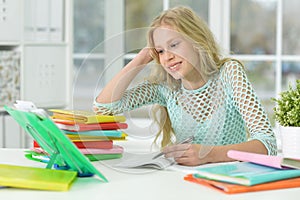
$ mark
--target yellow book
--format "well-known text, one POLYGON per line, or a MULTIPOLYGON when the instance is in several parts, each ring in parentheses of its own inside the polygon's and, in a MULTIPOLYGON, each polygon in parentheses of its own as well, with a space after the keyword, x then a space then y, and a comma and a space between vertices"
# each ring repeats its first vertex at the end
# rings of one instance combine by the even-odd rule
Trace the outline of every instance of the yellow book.
POLYGON ((52 118, 55 119, 62 119, 67 120, 74 121, 78 123, 83 123, 87 124, 98 123, 119 122, 125 122, 126 120, 125 116, 118 116, 102 115, 98 115, 93 112, 89 111, 81 110, 74 110, 54 109, 49 109, 50 112, 53 112, 52 118))
POLYGON ((71 185, 77 176, 77 172, 73 171, 61 170, 57 170, 44 168, 40 168, 20 166, 4 164, 0 164, 0 186, 6 186, 18 188, 33 189, 42 190, 65 191, 69 190, 71 185))
POLYGON ((72 134, 66 134, 66 135, 69 139, 73 141, 74 140, 86 141, 89 140, 97 140, 101 139, 112 140, 125 140, 127 136, 127 134, 123 132, 121 137, 105 136, 96 136, 88 135, 72 134))

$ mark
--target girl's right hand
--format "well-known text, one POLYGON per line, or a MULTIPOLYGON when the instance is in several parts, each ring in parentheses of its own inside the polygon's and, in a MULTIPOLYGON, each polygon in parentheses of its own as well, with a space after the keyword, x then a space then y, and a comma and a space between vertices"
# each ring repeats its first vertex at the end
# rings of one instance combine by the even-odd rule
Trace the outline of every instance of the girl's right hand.
POLYGON ((150 54, 150 48, 148 47, 146 47, 142 49, 137 55, 135 59, 139 60, 140 64, 147 64, 153 60, 153 59, 150 54))

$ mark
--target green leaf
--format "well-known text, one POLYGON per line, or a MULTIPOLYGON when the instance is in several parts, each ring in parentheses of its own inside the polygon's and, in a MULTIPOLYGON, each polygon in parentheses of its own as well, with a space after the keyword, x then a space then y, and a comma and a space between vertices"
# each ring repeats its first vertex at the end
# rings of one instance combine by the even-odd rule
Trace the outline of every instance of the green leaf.
POLYGON ((278 99, 274 98, 270 99, 277 104, 276 107, 273 108, 275 120, 282 126, 300 126, 300 79, 296 81, 296 87, 294 88, 290 85, 289 84, 288 90, 281 92, 278 99))

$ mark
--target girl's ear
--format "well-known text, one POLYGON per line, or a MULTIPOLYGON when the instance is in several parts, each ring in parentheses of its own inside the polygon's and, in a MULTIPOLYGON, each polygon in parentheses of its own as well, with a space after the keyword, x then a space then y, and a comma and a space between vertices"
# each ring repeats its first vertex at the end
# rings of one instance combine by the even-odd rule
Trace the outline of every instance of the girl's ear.
POLYGON ((193 45, 192 43, 193 48, 195 52, 199 52, 200 49, 198 45, 194 43, 193 45))

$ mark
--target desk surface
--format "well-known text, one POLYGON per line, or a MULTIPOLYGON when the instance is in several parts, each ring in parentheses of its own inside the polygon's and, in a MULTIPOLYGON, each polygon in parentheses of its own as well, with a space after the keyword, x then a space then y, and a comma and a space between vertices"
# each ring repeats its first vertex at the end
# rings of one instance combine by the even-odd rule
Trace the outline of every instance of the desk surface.
MULTIPOLYGON (((174 200, 179 199, 210 199, 241 199, 248 200, 262 199, 266 200, 299 199, 300 193, 300 188, 296 188, 277 190, 228 195, 197 184, 188 182, 183 180, 185 173, 178 171, 167 170, 161 171, 154 171, 145 173, 145 171, 137 171, 126 172, 118 171, 110 167, 104 162, 93 162, 97 169, 106 176, 109 181, 108 183, 102 183, 95 178, 80 178, 76 180, 68 192, 62 192, 42 191, 8 188, 0 189, 0 199, 6 200, 15 199, 28 199, 32 200, 36 199, 43 200, 51 200, 55 199, 74 200, 100 199, 105 200, 132 200, 139 199, 147 200, 170 199, 174 200)), ((27 166, 44 167, 44 164, 29 160, 24 157, 24 153, 22 149, 0 149, 0 163, 5 164, 11 164, 27 166)))

